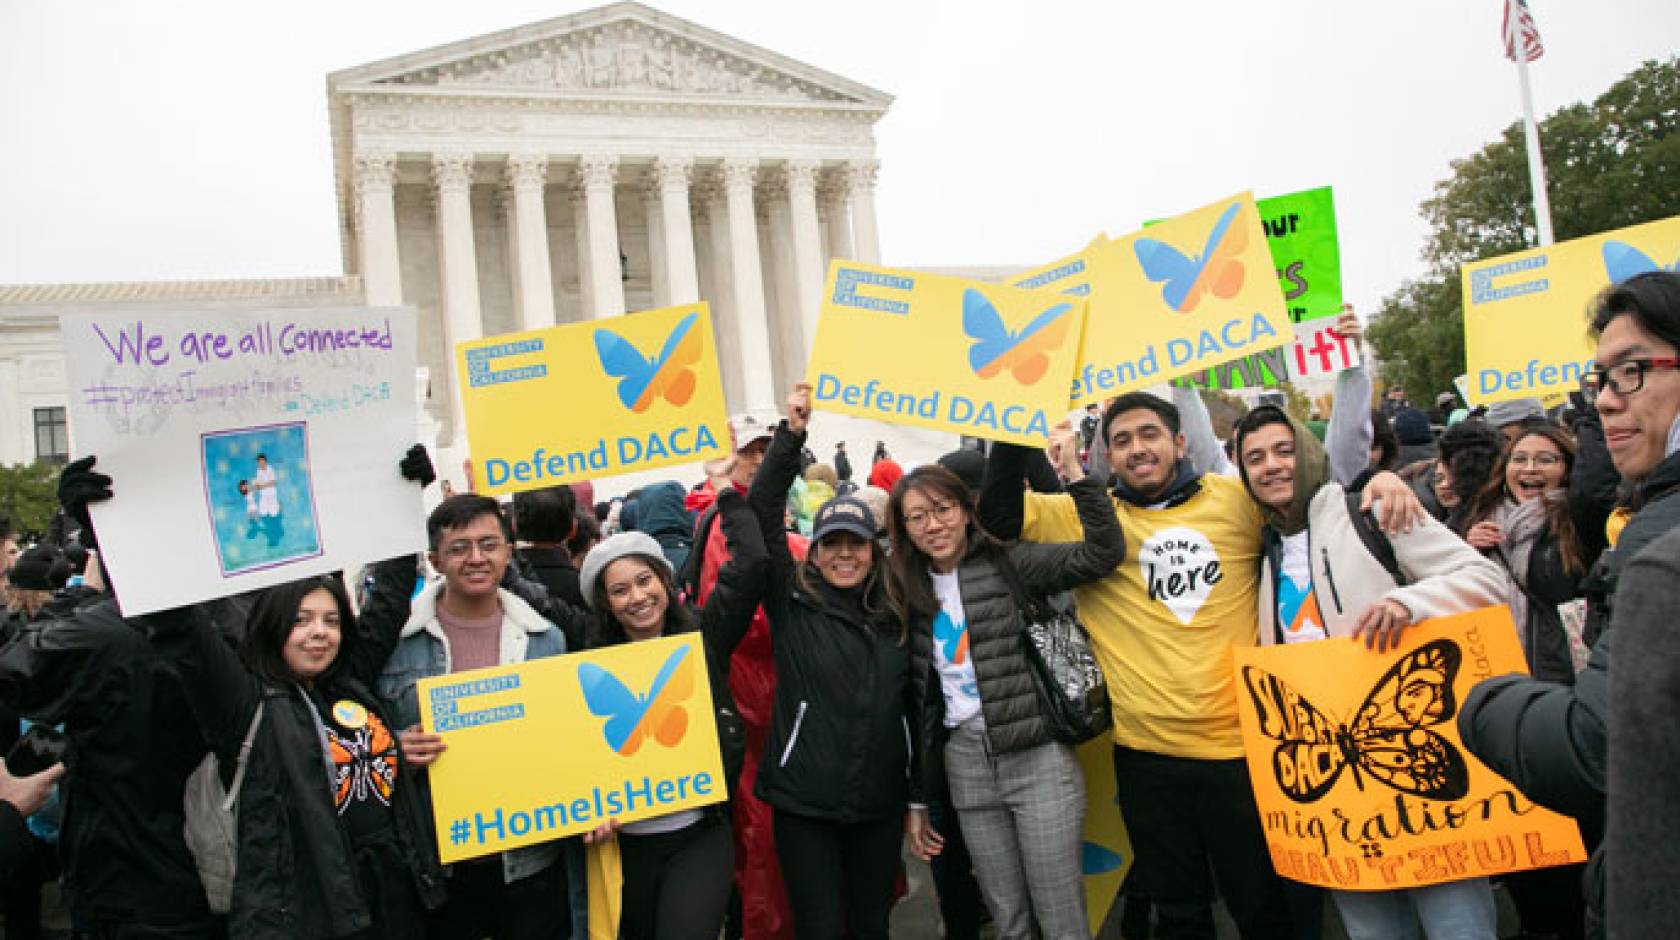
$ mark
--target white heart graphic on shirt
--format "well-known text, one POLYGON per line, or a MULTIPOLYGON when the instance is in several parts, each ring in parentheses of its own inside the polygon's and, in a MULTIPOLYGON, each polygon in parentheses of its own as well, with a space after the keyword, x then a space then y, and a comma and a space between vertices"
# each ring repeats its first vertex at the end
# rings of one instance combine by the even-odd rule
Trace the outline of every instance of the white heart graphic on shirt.
POLYGON ((1157 532, 1143 543, 1138 554, 1138 561, 1150 599, 1162 602, 1182 624, 1189 625, 1223 576, 1220 560, 1208 538, 1198 531, 1185 527, 1172 527, 1157 532))

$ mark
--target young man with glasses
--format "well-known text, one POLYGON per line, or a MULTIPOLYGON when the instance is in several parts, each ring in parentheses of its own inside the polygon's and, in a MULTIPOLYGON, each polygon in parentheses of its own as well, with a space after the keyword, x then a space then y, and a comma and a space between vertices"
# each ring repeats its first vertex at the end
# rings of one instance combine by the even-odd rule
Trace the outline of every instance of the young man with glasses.
MULTIPOLYGON (((1582 396, 1602 420, 1603 445, 1632 495, 1625 508, 1632 513, 1588 575, 1588 641, 1595 644, 1586 667, 1573 686, 1516 675, 1488 678, 1474 688, 1462 707, 1458 721, 1464 743, 1476 756, 1538 804, 1577 818, 1589 847, 1603 838, 1609 778, 1618 778, 1618 818, 1671 810, 1672 800, 1667 789, 1676 749, 1671 703, 1615 725, 1611 741, 1608 726, 1612 642, 1629 650, 1616 664, 1617 694, 1657 690, 1662 700, 1675 685, 1676 661, 1659 653, 1672 627, 1672 613, 1652 619, 1653 598, 1624 593, 1620 575, 1629 562, 1663 535, 1680 528, 1680 274, 1660 271, 1635 276, 1607 290, 1594 306, 1591 330, 1597 337, 1596 368, 1583 375, 1582 396)), ((1605 858, 1596 851, 1585 875, 1590 934, 1603 933, 1605 858)), ((1649 864, 1647 857, 1622 858, 1628 870, 1649 864)), ((1645 885, 1641 902, 1661 910, 1645 885)), ((1655 602, 1672 610, 1670 598, 1655 602)), ((1583 434, 1581 454, 1590 449, 1583 434)))
MULTIPOLYGON (((522 662, 567 652, 562 632, 523 600, 501 587, 513 550, 505 520, 496 500, 468 493, 444 499, 428 518, 429 562, 443 577, 425 588, 413 602, 411 616, 381 677, 381 694, 392 703, 403 730, 398 737, 408 766, 424 769, 437 761, 446 748, 440 736, 422 733, 416 685, 423 678, 481 668, 522 662)), ((550 842, 450 865, 448 901, 433 915, 433 937, 449 940, 520 940, 566 936, 571 929, 560 843, 550 842)))

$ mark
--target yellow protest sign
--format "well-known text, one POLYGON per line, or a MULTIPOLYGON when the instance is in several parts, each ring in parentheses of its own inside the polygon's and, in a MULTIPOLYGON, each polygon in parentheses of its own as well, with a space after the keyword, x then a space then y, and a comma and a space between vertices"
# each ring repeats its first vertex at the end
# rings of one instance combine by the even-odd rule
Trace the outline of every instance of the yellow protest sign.
POLYGON ((1465 749, 1456 730, 1457 711, 1472 686, 1490 676, 1526 671, 1508 608, 1496 607, 1421 623, 1406 630, 1401 651, 1378 655, 1349 638, 1233 650, 1245 752, 1268 847, 1277 872, 1296 881, 1344 890, 1388 890, 1581 862, 1587 857, 1575 822, 1535 805, 1465 749))
POLYGON ((1123 238, 1099 241, 1074 256, 1021 275, 1013 283, 1038 283, 1047 289, 1088 287, 1090 307, 1071 395, 1073 405, 1080 405, 1204 370, 1220 363, 1283 345, 1293 339, 1293 330, 1252 194, 1243 193, 1156 224, 1123 238))
POLYGON ((830 269, 807 376, 816 408, 882 421, 914 425, 983 438, 1033 445, 1045 442, 1051 425, 1067 412, 1066 396, 1086 312, 1083 299, 949 277, 836 261, 830 269))
POLYGON ((424 679, 418 686, 424 731, 443 735, 448 749, 429 770, 440 857, 445 864, 592 830, 608 819, 630 822, 727 800, 703 645, 698 633, 424 679))
POLYGON ((494 495, 726 456, 730 445, 727 418, 709 307, 700 303, 490 338, 457 345, 456 364, 472 458, 480 491, 494 495))
POLYGON ((1134 860, 1131 843, 1118 806, 1113 761, 1113 741, 1106 733, 1076 749, 1085 781, 1086 802, 1081 851, 1082 876, 1091 935, 1097 936, 1134 860))
POLYGON ((1461 274, 1469 400, 1473 406, 1513 399, 1564 395, 1576 389, 1596 350, 1587 335, 1589 308, 1593 297, 1607 286, 1648 270, 1680 270, 1680 216, 1463 265, 1461 274))

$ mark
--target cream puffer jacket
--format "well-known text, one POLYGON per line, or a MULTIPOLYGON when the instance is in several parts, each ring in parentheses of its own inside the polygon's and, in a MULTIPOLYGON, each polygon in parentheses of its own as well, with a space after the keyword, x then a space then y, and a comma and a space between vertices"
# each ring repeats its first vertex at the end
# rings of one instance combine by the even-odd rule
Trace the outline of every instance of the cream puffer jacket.
MULTIPOLYGON (((1308 545, 1314 591, 1327 636, 1349 636, 1363 611, 1381 599, 1393 599, 1406 607, 1415 622, 1508 602, 1508 580, 1495 562, 1486 558, 1432 517, 1405 533, 1388 537, 1398 564, 1408 583, 1401 587, 1363 542, 1349 513, 1346 494, 1340 484, 1324 484, 1309 505, 1308 545)), ((1259 594, 1260 644, 1269 646, 1278 642, 1281 632, 1277 624, 1277 569, 1281 562, 1281 545, 1274 533, 1268 535, 1259 594)))

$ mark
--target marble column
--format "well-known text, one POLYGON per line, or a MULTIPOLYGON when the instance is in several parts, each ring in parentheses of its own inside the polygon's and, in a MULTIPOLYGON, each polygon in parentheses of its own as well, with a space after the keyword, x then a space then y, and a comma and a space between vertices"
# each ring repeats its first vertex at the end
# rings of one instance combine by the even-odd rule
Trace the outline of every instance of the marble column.
POLYGON ((464 452, 466 444, 466 428, 454 363, 457 344, 481 338, 482 328, 470 191, 475 159, 470 153, 440 153, 433 156, 433 179, 436 190, 440 292, 445 338, 445 368, 451 393, 451 442, 464 452))
POLYGON ((843 174, 831 174, 825 185, 819 189, 819 207, 826 207, 827 218, 825 224, 828 259, 855 260, 852 237, 848 188, 843 174))
POLYGON ((729 158, 722 163, 729 238, 730 275, 734 301, 735 323, 742 361, 741 383, 743 408, 767 416, 776 412, 776 400, 769 360, 772 355, 766 321, 756 220, 753 202, 753 189, 757 168, 755 159, 729 158))
POLYGON ((820 299, 825 271, 816 203, 817 163, 810 161, 791 161, 783 168, 790 216, 793 295, 789 311, 798 324, 797 354, 790 364, 794 369, 794 375, 803 376, 811 347, 815 339, 820 299))
POLYGON ((625 313, 625 305, 614 193, 619 160, 613 155, 585 155, 580 159, 579 176, 585 193, 588 224, 588 253, 584 260, 589 281, 593 307, 591 313, 594 318, 613 317, 625 313))
POLYGON ((512 154, 506 166, 506 180, 510 196, 511 220, 509 230, 512 240, 514 296, 519 323, 524 330, 542 329, 556 324, 544 194, 548 158, 539 154, 512 154))
POLYGON ((359 273, 362 279, 366 302, 371 306, 401 305, 402 301, 401 276, 395 207, 394 203, 395 155, 387 152, 364 152, 354 156, 354 181, 359 273))
POLYGON ((872 160, 854 161, 847 166, 846 177, 850 205, 854 244, 855 260, 869 264, 880 264, 880 251, 878 229, 874 198, 879 162, 872 160))
POLYGON ((649 259, 650 283, 653 307, 665 307, 671 304, 663 244, 664 215, 660 203, 659 189, 650 177, 640 191, 645 217, 647 250, 649 259))
POLYGON ((590 255, 588 203, 586 191, 579 182, 568 191, 573 214, 575 241, 575 250, 579 303, 578 321, 590 319, 594 316, 594 302, 589 271, 590 255))
POLYGON ((709 246, 710 293, 706 296, 711 301, 726 394, 732 413, 745 410, 743 382, 744 367, 740 343, 739 315, 733 283, 729 213, 726 190, 719 179, 694 194, 706 217, 705 232, 709 246))
POLYGON ((764 239, 769 288, 767 292, 767 316, 774 352, 773 375, 775 388, 786 390, 803 375, 801 368, 804 352, 803 323, 798 301, 799 291, 792 218, 786 175, 779 170, 770 174, 762 187, 760 199, 765 210, 764 239))
POLYGON ((32 437, 33 427, 33 415, 31 410, 23 407, 20 377, 20 364, 16 358, 0 359, 0 462, 8 464, 29 464, 37 458, 32 437))
POLYGON ((659 193, 659 202, 663 216, 661 231, 663 242, 659 247, 666 286, 667 304, 691 303, 699 299, 698 277, 693 229, 691 219, 689 191, 693 162, 691 158, 684 156, 664 156, 656 159, 652 169, 653 179, 659 193))

